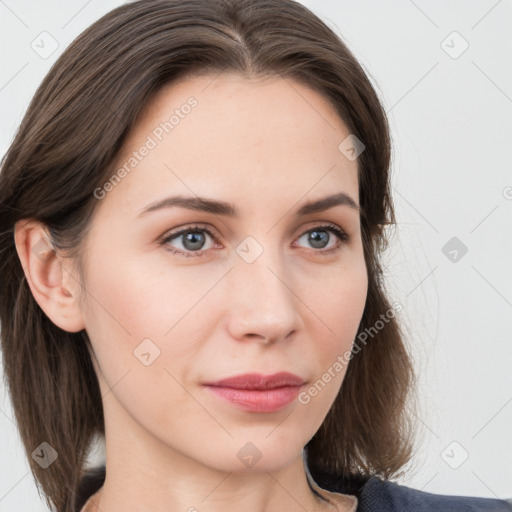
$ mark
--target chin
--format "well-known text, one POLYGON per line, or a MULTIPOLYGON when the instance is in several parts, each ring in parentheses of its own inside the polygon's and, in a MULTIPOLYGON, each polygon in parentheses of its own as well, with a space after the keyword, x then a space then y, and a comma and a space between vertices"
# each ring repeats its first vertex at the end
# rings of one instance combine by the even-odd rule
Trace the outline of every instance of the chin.
POLYGON ((295 462, 297 458, 302 456, 303 445, 298 441, 292 444, 288 438, 287 444, 277 437, 273 440, 270 439, 272 435, 267 439, 264 437, 269 434, 266 432, 264 436, 259 437, 255 436, 243 436, 243 441, 238 438, 233 439, 226 448, 213 454, 208 464, 222 472, 253 473, 276 472, 295 462))

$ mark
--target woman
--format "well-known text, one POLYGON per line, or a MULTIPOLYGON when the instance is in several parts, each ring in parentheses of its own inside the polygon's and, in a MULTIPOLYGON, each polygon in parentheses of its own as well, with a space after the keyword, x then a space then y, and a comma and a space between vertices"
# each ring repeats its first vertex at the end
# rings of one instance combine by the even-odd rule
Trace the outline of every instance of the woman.
POLYGON ((305 7, 290 0, 237 1, 223 0, 149 1, 124 4, 93 24, 61 56, 39 88, 2 165, 0 177, 1 275, 0 317, 4 366, 17 421, 33 474, 55 511, 186 510, 366 511, 381 510, 511 510, 504 500, 429 495, 391 482, 412 458, 413 424, 406 412, 415 377, 396 316, 402 306, 390 302, 384 291, 379 257, 386 246, 385 227, 395 222, 389 183, 390 138, 386 116, 363 70, 339 38, 305 7), (86 473, 85 461, 95 435, 105 436, 106 465, 86 473))

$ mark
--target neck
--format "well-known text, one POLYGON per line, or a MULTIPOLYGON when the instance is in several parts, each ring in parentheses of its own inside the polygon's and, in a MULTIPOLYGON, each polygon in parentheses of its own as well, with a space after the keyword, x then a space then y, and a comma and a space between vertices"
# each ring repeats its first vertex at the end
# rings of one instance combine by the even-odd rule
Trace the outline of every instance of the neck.
MULTIPOLYGON (((337 510, 333 500, 329 499, 328 492, 320 488, 307 473, 302 457, 299 457, 287 467, 275 472, 247 473, 223 473, 211 468, 197 467, 194 471, 190 464, 182 466, 180 471, 170 471, 165 474, 157 473, 146 465, 139 465, 137 470, 107 462, 108 469, 104 483, 92 501, 98 506, 97 510, 115 512, 133 509, 149 509, 155 512, 168 512, 178 510, 190 512, 227 512, 243 510, 254 511, 282 511, 293 512, 337 510)), ((94 507, 91 512, 97 512, 94 507)))

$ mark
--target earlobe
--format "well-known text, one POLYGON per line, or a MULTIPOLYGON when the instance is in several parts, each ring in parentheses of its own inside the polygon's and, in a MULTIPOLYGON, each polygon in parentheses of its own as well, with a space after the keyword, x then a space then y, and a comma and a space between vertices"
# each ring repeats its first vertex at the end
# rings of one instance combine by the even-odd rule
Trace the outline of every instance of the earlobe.
POLYGON ((27 282, 36 301, 52 322, 62 329, 69 332, 77 332, 85 328, 83 318, 78 299, 79 285, 75 278, 65 264, 66 263, 53 248, 45 230, 45 226, 39 222, 25 219, 16 223, 14 236, 17 252, 26 277, 27 282))

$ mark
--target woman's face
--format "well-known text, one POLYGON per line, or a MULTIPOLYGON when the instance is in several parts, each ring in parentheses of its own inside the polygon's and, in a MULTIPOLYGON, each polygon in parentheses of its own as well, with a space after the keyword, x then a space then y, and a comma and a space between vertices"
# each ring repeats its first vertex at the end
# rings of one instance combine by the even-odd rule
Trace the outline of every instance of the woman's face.
POLYGON ((321 425, 339 390, 347 368, 338 362, 351 347, 365 306, 367 278, 361 238, 359 211, 345 200, 300 212, 306 204, 343 193, 358 204, 357 161, 338 147, 350 134, 326 99, 302 84, 279 78, 253 81, 224 74, 185 79, 161 90, 143 113, 118 158, 110 182, 95 193, 98 202, 85 253, 85 291, 82 315, 95 355, 104 404, 108 453, 131 460, 194 460, 223 471, 273 471, 293 461, 321 425), (287 371, 299 377, 303 386, 271 391, 232 391, 204 384, 248 373, 270 375, 287 371), (182 197, 180 204, 153 207, 173 195, 182 197), (336 229, 348 234, 349 240, 337 237, 336 229))

